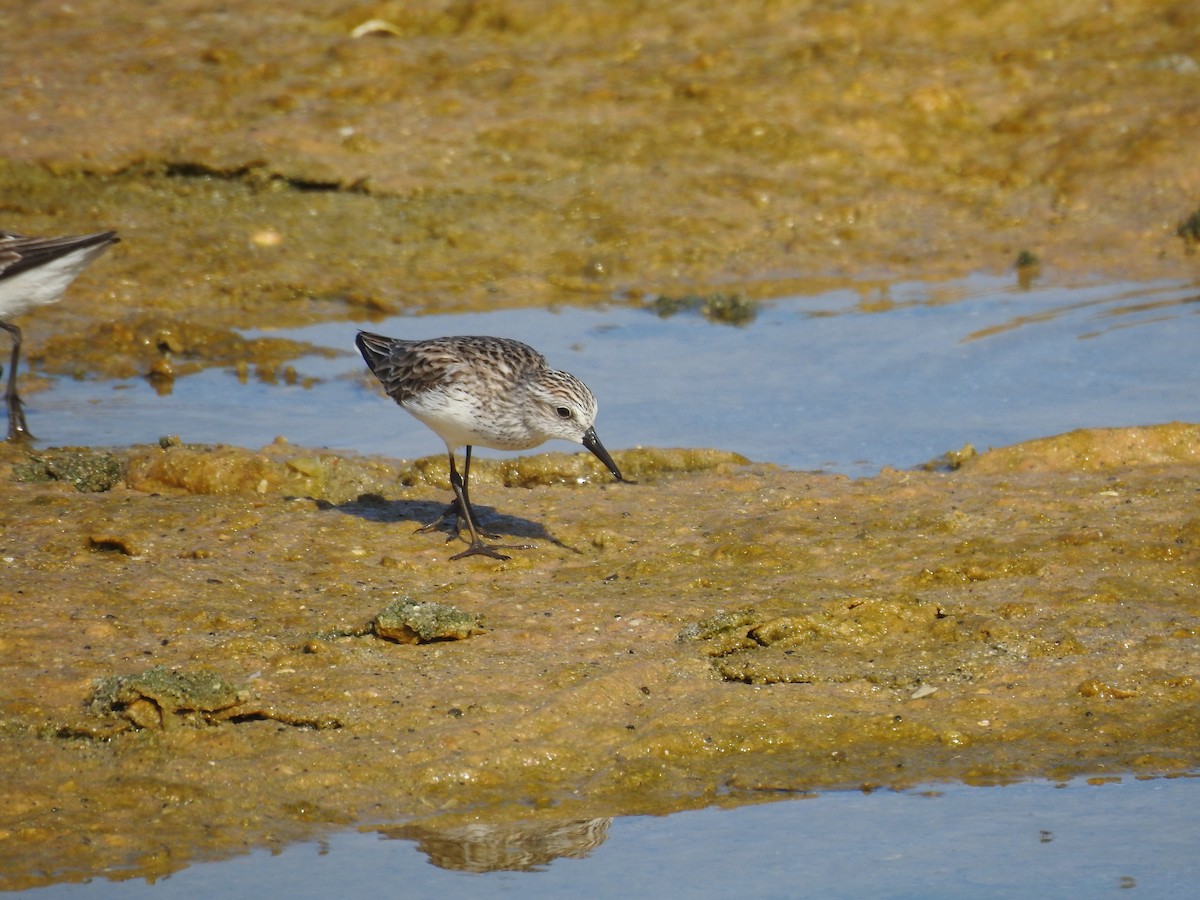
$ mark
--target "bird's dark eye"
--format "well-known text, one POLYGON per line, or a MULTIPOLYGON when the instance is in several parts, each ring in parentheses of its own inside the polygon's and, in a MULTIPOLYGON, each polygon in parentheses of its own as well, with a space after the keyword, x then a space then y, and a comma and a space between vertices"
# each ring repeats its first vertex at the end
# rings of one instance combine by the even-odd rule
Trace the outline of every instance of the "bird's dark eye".
POLYGON ((568 419, 572 418, 572 412, 568 407, 561 407, 556 408, 556 412, 559 417, 563 419, 568 419))

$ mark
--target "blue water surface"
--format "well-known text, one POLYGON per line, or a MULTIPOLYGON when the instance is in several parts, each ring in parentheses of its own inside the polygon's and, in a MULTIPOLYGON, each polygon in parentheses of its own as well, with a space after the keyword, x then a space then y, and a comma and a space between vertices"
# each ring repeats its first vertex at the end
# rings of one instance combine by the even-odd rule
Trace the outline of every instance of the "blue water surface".
POLYGON ((1188 283, 1110 284, 1023 290, 1005 279, 982 277, 946 285, 909 284, 766 301, 746 326, 715 324, 696 312, 659 317, 648 304, 406 317, 269 332, 345 351, 332 359, 310 355, 293 364, 303 384, 269 383, 221 369, 177 380, 172 393, 161 397, 144 381, 108 382, 57 380, 53 388, 30 397, 30 427, 46 445, 128 445, 178 433, 187 442, 262 446, 282 435, 294 444, 411 458, 444 453, 438 438, 369 387, 352 339, 358 327, 408 339, 453 334, 491 334, 521 339, 545 353, 552 366, 574 372, 591 386, 601 405, 596 428, 610 450, 639 446, 719 448, 792 468, 872 475, 882 466, 911 467, 970 442, 980 450, 1081 428, 1151 424, 1176 420, 1200 421, 1200 287, 1188 283))

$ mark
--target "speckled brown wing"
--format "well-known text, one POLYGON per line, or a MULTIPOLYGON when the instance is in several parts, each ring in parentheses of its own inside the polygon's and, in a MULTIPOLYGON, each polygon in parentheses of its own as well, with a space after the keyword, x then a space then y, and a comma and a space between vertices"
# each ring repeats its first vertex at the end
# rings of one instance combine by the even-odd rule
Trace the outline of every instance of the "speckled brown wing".
POLYGON ((518 341, 484 336, 460 336, 411 341, 393 338, 367 332, 358 332, 356 343, 368 366, 396 402, 402 405, 415 396, 435 388, 450 385, 459 380, 479 380, 481 376, 493 378, 499 382, 512 384, 524 377, 548 370, 544 357, 531 347, 518 341))

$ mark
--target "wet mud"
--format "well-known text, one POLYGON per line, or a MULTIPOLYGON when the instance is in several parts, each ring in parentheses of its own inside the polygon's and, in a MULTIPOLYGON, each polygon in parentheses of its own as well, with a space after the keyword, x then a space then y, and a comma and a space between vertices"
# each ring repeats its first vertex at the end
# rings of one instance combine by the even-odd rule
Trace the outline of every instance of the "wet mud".
MULTIPOLYGON (((1196 426, 1071 434, 982 454, 957 450, 932 469, 861 480, 790 472, 703 450, 631 450, 613 454, 638 485, 613 484, 582 454, 476 461, 474 497, 488 527, 536 548, 498 561, 446 562, 458 546, 415 527, 438 517, 449 497, 442 457, 410 462, 330 455, 281 443, 258 450, 184 445, 55 451, 0 446, 0 786, 0 884, 8 889, 92 876, 156 878, 187 865, 359 823, 417 840, 446 865, 540 861, 594 847, 611 815, 773 799, 825 788, 899 786, 943 778, 980 782, 1104 772, 1166 777, 1196 770, 1200 725, 1196 426), (381 614, 436 604, 451 615, 443 633, 402 624, 381 637, 381 614), (490 849, 464 851, 467 831, 490 849)), ((1193 2, 971 4, 678 3, 673 5, 471 2, 227 4, 11 3, 0 115, 0 227, 40 235, 117 228, 124 239, 77 280, 64 302, 25 317, 28 402, 46 377, 149 378, 160 390, 208 365, 287 382, 289 360, 311 348, 241 330, 528 305, 627 303, 734 318, 765 297, 1006 270, 1015 280, 1195 278, 1200 13, 1193 2)))
POLYGON ((120 462, 123 480, 100 492, 67 480, 18 480, 29 451, 5 446, 0 467, 0 588, 4 793, 2 869, 18 887, 115 870, 152 878, 187 864, 356 824, 393 828, 447 852, 464 824, 486 820, 509 850, 513 834, 572 832, 612 815, 769 800, 821 789, 899 787, 948 778, 980 783, 1083 774, 1182 775, 1200 765, 1200 515, 1197 495, 1200 425, 1171 425, 1145 429, 1080 432, 967 458, 955 471, 888 471, 867 480, 784 471, 716 452, 632 450, 615 457, 637 485, 611 483, 583 454, 479 461, 474 497, 488 528, 534 547, 509 560, 447 560, 460 544, 415 528, 439 515, 450 493, 433 458, 416 464, 317 454, 280 443, 259 451, 173 444, 104 453, 120 462), (379 626, 427 606, 430 614, 388 636, 379 626))

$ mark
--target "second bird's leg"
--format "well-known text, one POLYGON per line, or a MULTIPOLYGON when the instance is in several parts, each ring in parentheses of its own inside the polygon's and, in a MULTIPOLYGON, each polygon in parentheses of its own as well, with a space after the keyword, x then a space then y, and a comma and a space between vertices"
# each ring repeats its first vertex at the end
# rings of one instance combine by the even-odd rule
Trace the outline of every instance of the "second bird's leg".
POLYGON ((12 337, 12 349, 5 396, 8 418, 8 441, 32 437, 28 431, 21 401, 18 395, 16 381, 22 334, 18 327, 6 322, 0 322, 0 327, 9 332, 12 337))

